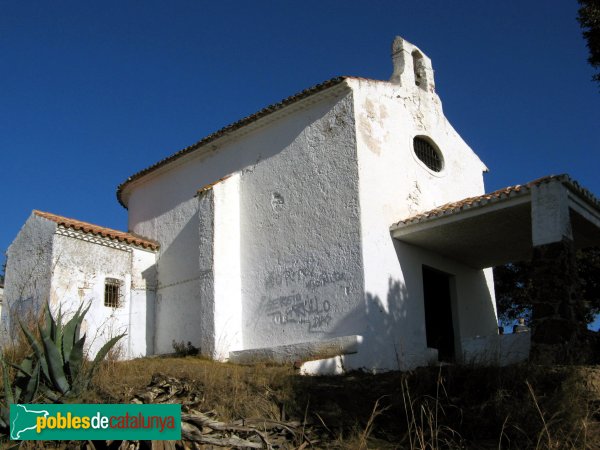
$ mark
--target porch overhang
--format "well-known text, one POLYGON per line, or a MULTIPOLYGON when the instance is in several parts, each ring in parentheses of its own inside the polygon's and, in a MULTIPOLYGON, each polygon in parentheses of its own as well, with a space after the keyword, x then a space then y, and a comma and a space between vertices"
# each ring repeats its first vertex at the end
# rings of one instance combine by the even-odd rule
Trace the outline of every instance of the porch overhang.
POLYGON ((576 248, 581 248, 600 245, 600 202, 590 193, 566 175, 544 177, 526 184, 508 187, 491 193, 454 202, 400 221, 390 227, 392 237, 400 241, 432 251, 475 268, 485 268, 513 262, 531 259, 534 246, 559 241, 565 238, 572 239, 576 248))

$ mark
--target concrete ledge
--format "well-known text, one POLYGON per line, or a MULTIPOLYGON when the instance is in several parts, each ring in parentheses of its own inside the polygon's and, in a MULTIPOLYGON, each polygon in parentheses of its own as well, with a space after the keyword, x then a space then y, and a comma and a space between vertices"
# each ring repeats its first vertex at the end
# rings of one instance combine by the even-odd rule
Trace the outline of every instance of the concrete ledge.
POLYGON ((463 363, 490 366, 504 366, 521 362, 526 361, 529 356, 531 345, 531 332, 523 332, 503 335, 484 336, 468 339, 463 339, 461 342, 463 353, 463 363))
POLYGON ((334 357, 340 355, 357 353, 359 345, 362 341, 362 336, 358 335, 351 335, 321 341, 300 343, 271 347, 234 351, 229 353, 229 361, 241 364, 266 363, 291 363, 325 359, 334 357))

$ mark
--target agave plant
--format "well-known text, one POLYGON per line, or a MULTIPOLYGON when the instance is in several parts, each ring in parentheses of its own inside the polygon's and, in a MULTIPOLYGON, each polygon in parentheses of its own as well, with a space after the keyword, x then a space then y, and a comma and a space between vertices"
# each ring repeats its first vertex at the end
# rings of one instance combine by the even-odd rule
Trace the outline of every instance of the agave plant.
POLYGON ((48 304, 46 304, 43 321, 38 326, 40 339, 36 338, 32 332, 20 321, 21 328, 32 350, 32 354, 26 358, 19 364, 9 364, 16 369, 16 375, 13 383, 14 391, 8 380, 7 362, 2 358, 5 399, 7 405, 13 402, 27 403, 38 395, 56 403, 62 399, 75 397, 82 393, 88 386, 95 372, 108 353, 125 334, 119 335, 109 340, 98 352, 92 362, 87 362, 84 357, 84 347, 86 336, 79 337, 82 322, 89 309, 89 304, 85 309, 81 306, 69 321, 63 325, 62 321, 63 317, 60 310, 55 321, 48 304))
POLYGON ((36 397, 38 391, 40 378, 40 365, 39 361, 34 361, 33 357, 28 357, 23 360, 20 365, 8 363, 17 369, 17 371, 12 386, 9 380, 8 369, 8 365, 2 355, 0 355, 0 364, 2 369, 2 373, 4 390, 4 404, 0 404, 0 432, 6 433, 8 429, 9 417, 9 405, 15 403, 31 403, 36 397))
POLYGON ((62 321, 63 317, 60 309, 55 321, 52 315, 48 304, 45 306, 43 323, 38 325, 40 337, 39 341, 26 326, 19 322, 21 328, 33 352, 19 364, 9 363, 0 353, 0 366, 2 370, 4 393, 4 401, 0 406, 0 434, 7 434, 9 427, 9 405, 16 403, 30 403, 34 401, 42 401, 61 402, 65 399, 76 397, 88 387, 95 372, 108 353, 125 334, 119 335, 109 340, 99 351, 92 362, 88 363, 84 357, 85 335, 80 337, 81 324, 89 308, 89 304, 85 309, 81 306, 70 320, 63 326, 62 321), (9 380, 9 365, 17 370, 12 385, 9 380))
POLYGON ((90 306, 88 305, 85 309, 81 306, 67 323, 63 327, 62 320, 62 314, 60 310, 55 321, 47 304, 44 312, 45 324, 38 324, 40 341, 21 323, 21 328, 33 352, 34 359, 38 360, 41 369, 43 394, 55 401, 62 397, 75 397, 87 388, 95 372, 108 353, 125 334, 125 333, 112 338, 100 349, 91 363, 85 361, 84 354, 85 334, 80 338, 81 324, 90 306))

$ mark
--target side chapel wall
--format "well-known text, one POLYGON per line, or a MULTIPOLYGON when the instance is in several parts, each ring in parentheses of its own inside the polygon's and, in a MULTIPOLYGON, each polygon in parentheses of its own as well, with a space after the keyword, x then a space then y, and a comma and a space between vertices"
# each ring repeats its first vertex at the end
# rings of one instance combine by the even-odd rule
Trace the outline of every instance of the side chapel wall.
POLYGON ((50 299, 50 282, 52 270, 52 253, 55 228, 55 224, 32 214, 25 223, 12 243, 7 250, 7 264, 5 276, 5 287, 1 321, 4 335, 8 339, 15 334, 17 325, 10 317, 14 315, 25 321, 34 320, 43 304, 50 299))

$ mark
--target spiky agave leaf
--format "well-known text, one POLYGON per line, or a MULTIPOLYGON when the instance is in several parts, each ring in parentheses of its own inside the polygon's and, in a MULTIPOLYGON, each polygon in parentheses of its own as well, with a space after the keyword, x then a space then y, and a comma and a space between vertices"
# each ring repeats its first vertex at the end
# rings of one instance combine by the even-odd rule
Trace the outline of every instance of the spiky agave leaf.
POLYGON ((39 342, 21 321, 19 319, 19 324, 29 344, 34 352, 36 358, 40 361, 42 372, 48 381, 50 381, 50 377, 46 361, 44 355, 43 345, 39 342))
POLYGON ((83 319, 91 307, 91 301, 87 306, 82 312, 80 316, 81 320, 77 322, 77 323, 74 336, 75 341, 79 340, 80 338, 81 325, 83 321, 83 319))
POLYGON ((2 368, 2 373, 4 390, 4 394, 5 402, 7 406, 14 403, 14 398, 12 388, 10 384, 8 373, 8 367, 4 359, 3 355, 0 355, 0 361, 2 368))
POLYGON ((106 357, 108 353, 120 339, 122 339, 128 333, 123 333, 114 337, 104 344, 104 346, 99 350, 94 359, 92 366, 92 369, 96 365, 100 363, 106 357))
POLYGON ((14 400, 19 404, 22 391, 27 388, 27 384, 31 378, 31 374, 33 365, 32 357, 27 357, 18 365, 14 364, 7 361, 9 365, 17 369, 18 371, 15 375, 13 382, 14 388, 14 400))
POLYGON ((55 322, 55 335, 53 339, 54 342, 59 351, 62 351, 63 328, 62 323, 62 305, 60 305, 59 308, 55 322))
POLYGON ((52 341, 55 341, 56 337, 56 323, 52 315, 49 303, 46 302, 44 311, 46 330, 52 341))
POLYGON ((68 363, 69 372, 71 383, 79 383, 79 377, 82 371, 82 367, 84 358, 84 346, 86 335, 85 335, 75 343, 72 349, 68 363))
POLYGON ((56 392, 50 389, 42 383, 41 382, 38 386, 38 390, 41 395, 52 402, 57 403, 62 403, 62 395, 57 394, 56 392))
POLYGON ((34 356, 32 355, 27 357, 22 361, 20 365, 15 364, 10 362, 11 361, 6 361, 6 363, 17 370, 22 374, 27 376, 31 376, 31 372, 33 364, 33 360, 34 356))
POLYGON ((28 382, 25 387, 24 394, 21 400, 22 403, 31 403, 35 398, 37 394, 39 388, 40 378, 40 364, 41 363, 37 362, 32 370, 31 378, 30 376, 28 382))
POLYGON ((63 355, 63 359, 65 362, 70 361, 70 355, 74 345, 79 339, 78 331, 85 315, 89 309, 89 306, 82 312, 83 303, 78 309, 73 317, 68 321, 64 327, 63 332, 62 349, 63 355))
POLYGON ((64 362, 60 351, 52 340, 50 335, 41 327, 39 327, 44 349, 45 357, 51 382, 54 388, 56 388, 60 393, 65 394, 70 390, 70 387, 64 372, 64 362))
POLYGON ((40 366, 39 361, 36 361, 34 367, 32 358, 27 358, 18 366, 11 363, 11 366, 16 367, 20 372, 16 374, 13 383, 15 387, 14 400, 18 403, 30 403, 36 396, 39 384, 40 372, 40 366))

